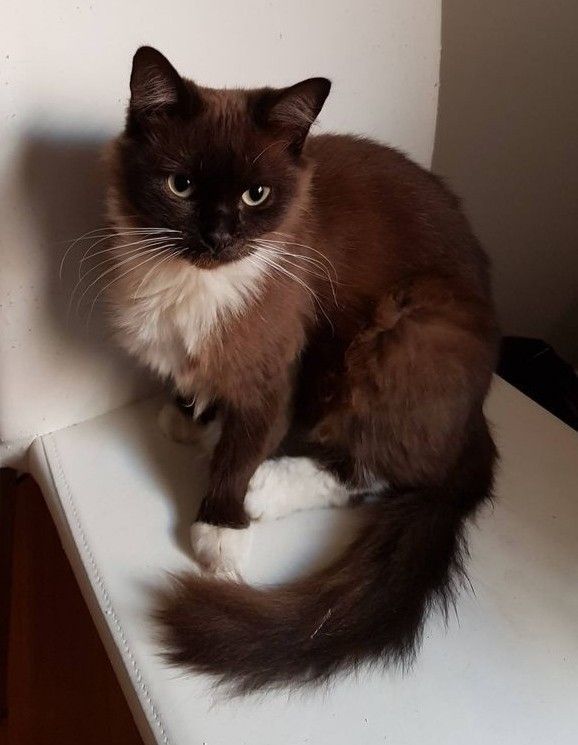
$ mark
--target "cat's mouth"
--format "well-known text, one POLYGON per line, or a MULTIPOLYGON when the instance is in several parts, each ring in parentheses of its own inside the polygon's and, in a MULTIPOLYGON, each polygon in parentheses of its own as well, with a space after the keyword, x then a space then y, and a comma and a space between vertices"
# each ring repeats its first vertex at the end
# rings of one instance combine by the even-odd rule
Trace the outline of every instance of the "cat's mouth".
POLYGON ((182 257, 190 263, 199 268, 206 269, 214 269, 220 266, 237 261, 252 253, 253 249, 250 244, 244 241, 239 241, 217 250, 200 245, 186 250, 182 253, 182 257))

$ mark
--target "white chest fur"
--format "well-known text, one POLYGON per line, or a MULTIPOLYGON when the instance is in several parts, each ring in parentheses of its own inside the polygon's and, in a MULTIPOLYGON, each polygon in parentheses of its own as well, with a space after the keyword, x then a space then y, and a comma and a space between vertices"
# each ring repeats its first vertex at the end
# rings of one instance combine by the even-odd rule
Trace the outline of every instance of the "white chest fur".
POLYGON ((264 277, 258 262, 248 257, 212 270, 199 269, 179 259, 167 263, 156 273, 144 282, 126 286, 112 298, 115 322, 121 342, 126 349, 161 376, 171 376, 177 380, 188 359, 200 353, 204 342, 210 337, 221 333, 230 319, 243 313, 249 302, 259 293, 264 277))

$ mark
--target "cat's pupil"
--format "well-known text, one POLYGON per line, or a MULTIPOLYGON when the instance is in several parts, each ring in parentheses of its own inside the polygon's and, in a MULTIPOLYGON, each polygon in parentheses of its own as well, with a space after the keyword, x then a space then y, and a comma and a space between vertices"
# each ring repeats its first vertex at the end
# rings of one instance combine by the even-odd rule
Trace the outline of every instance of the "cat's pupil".
POLYGON ((249 189, 249 196, 251 200, 255 202, 259 201, 262 197, 264 192, 264 186, 254 186, 249 189))
POLYGON ((175 188, 178 192, 185 192, 189 188, 191 184, 191 180, 185 175, 181 174, 177 174, 174 178, 174 182, 175 188))

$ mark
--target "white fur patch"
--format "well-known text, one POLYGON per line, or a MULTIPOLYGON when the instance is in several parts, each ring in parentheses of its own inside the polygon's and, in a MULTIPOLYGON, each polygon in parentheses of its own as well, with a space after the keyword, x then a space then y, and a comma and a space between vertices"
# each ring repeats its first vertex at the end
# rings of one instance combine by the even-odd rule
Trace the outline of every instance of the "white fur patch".
POLYGON ((161 430, 170 440, 182 443, 193 444, 197 446, 202 454, 210 454, 216 446, 221 434, 221 425, 217 418, 207 424, 201 424, 191 416, 187 416, 173 404, 166 403, 159 413, 158 421, 161 430))
POLYGON ((191 527, 191 542, 195 557, 202 568, 224 578, 237 580, 241 578, 241 570, 249 553, 252 541, 252 532, 250 528, 244 529, 236 529, 217 526, 201 522, 196 522, 191 527))
POLYGON ((332 474, 316 465, 311 459, 302 457, 283 457, 278 459, 265 461, 257 470, 251 480, 245 500, 245 508, 248 515, 255 520, 274 520, 296 511, 325 507, 341 507, 348 504, 351 493, 344 484, 337 480, 332 474))
POLYGON ((206 339, 222 330, 228 319, 241 314, 252 298, 256 297, 262 287, 263 271, 250 257, 212 269, 200 269, 181 259, 175 258, 168 261, 147 276, 148 266, 140 273, 130 275, 131 285, 112 286, 110 293, 120 340, 127 349, 160 375, 178 377, 178 373, 187 363, 188 358, 198 353, 206 339))

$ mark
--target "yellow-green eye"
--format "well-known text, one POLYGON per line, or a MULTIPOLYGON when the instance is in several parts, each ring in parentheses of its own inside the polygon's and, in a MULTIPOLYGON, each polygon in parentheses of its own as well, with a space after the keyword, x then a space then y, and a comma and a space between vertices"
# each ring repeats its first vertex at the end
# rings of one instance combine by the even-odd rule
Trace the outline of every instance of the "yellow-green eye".
POLYGON ((241 199, 248 207, 254 207, 260 205, 266 201, 271 192, 270 187, 258 185, 251 187, 243 193, 241 199))
POLYGON ((181 198, 186 198, 190 196, 193 190, 192 180, 187 176, 183 174, 171 174, 167 180, 168 187, 172 193, 181 198))

